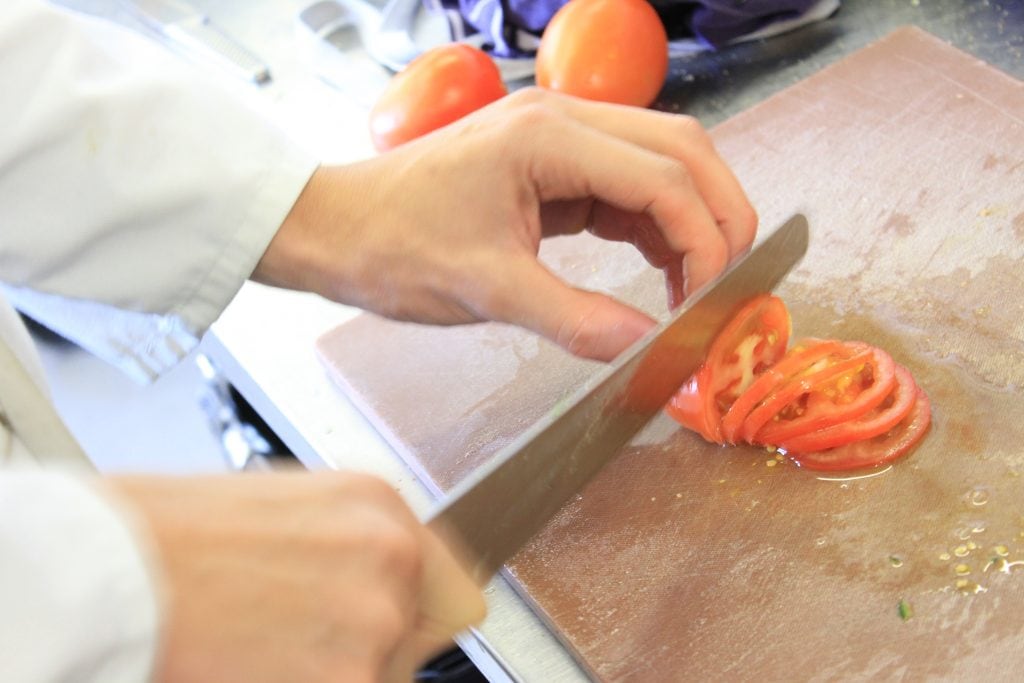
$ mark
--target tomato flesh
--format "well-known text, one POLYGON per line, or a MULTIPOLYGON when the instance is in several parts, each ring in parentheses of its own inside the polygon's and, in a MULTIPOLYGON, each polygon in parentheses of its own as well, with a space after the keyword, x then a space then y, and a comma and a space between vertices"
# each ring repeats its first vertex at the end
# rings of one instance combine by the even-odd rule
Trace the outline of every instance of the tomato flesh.
POLYGON ((703 365, 680 390, 668 405, 667 410, 676 420, 713 442, 722 443, 722 415, 755 381, 757 376, 780 359, 785 352, 790 332, 790 322, 788 312, 780 299, 770 295, 762 295, 745 304, 715 339, 703 365))
POLYGON ((917 387, 911 409, 901 422, 886 432, 874 437, 851 442, 845 445, 830 449, 803 453, 788 453, 789 457, 800 465, 809 469, 825 471, 846 470, 865 467, 876 467, 896 459, 909 452, 926 434, 931 420, 930 403, 925 393, 917 387))
POLYGON ((842 348, 839 341, 810 339, 798 343, 776 364, 770 367, 757 378, 745 392, 741 394, 728 410, 722 420, 722 436, 727 443, 736 443, 740 438, 740 429, 745 419, 756 406, 779 386, 804 369, 830 354, 838 353, 842 348))
POLYGON ((775 297, 764 295, 746 303, 712 343, 705 362, 674 397, 665 410, 676 420, 714 443, 741 442, 776 447, 802 466, 812 469, 835 470, 874 466, 907 454, 927 433, 931 417, 930 403, 907 369, 897 364, 887 352, 862 342, 804 339, 786 353, 790 319, 783 303, 775 297))
POLYGON ((909 371, 900 366, 895 366, 895 386, 884 402, 859 419, 845 421, 773 444, 789 452, 798 453, 825 450, 860 440, 873 438, 887 432, 903 420, 913 407, 916 399, 917 387, 909 371))
POLYGON ((786 406, 780 410, 748 439, 753 444, 778 445, 794 437, 858 418, 879 405, 891 392, 896 381, 895 364, 891 356, 880 349, 850 344, 851 350, 860 347, 863 351, 824 370, 815 377, 806 379, 807 390, 786 402, 786 406))

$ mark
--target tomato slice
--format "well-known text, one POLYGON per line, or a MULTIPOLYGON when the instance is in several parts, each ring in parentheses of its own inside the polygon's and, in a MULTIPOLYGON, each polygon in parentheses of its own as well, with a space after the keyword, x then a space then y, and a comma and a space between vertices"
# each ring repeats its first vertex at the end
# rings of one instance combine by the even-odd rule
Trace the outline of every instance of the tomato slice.
POLYGON ((700 434, 708 441, 719 442, 715 426, 711 418, 711 413, 706 409, 705 400, 706 388, 710 383, 708 365, 702 365, 672 399, 666 408, 668 414, 685 427, 700 434))
POLYGON ((913 408, 917 397, 918 389, 909 371, 898 364, 895 368, 895 386, 882 403, 859 419, 842 422, 774 444, 788 453, 804 453, 825 450, 860 440, 869 439, 886 433, 904 419, 913 408))
POLYGON ((736 443, 740 437, 740 429, 744 420, 758 404, 781 384, 825 357, 840 352, 842 348, 841 342, 833 340, 822 340, 810 338, 799 342, 775 365, 769 368, 759 376, 744 393, 740 395, 728 410, 722 420, 722 436, 727 443, 736 443))
POLYGON ((824 383, 857 367, 870 356, 870 346, 857 342, 839 342, 839 347, 834 352, 816 360, 792 375, 789 380, 777 386, 748 414, 739 430, 739 435, 742 440, 752 443, 762 443, 755 438, 762 428, 789 406, 794 405, 799 406, 802 397, 824 383))
POLYGON ((722 444, 722 415, 754 382, 757 376, 776 363, 785 354, 790 332, 790 317, 781 299, 772 295, 761 295, 746 303, 730 321, 712 344, 704 364, 680 390, 665 409, 671 416, 685 426, 700 433, 707 440, 722 444))
POLYGON ((910 411, 896 426, 877 436, 853 442, 831 449, 801 453, 788 452, 789 457, 800 465, 809 469, 825 471, 847 470, 884 464, 904 455, 920 441, 927 432, 931 419, 930 403, 924 391, 915 386, 910 411))
POLYGON ((795 437, 858 418, 880 405, 892 392, 896 381, 895 363, 889 354, 877 348, 869 348, 867 353, 860 353, 821 372, 813 382, 809 377, 810 389, 783 408, 750 439, 757 444, 779 445, 795 437))

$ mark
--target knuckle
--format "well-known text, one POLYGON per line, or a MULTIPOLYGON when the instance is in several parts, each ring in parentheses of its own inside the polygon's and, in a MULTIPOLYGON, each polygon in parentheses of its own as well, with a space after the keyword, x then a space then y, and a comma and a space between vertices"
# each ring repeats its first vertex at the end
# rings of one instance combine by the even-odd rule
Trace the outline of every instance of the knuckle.
POLYGON ((673 125, 675 129, 675 138, 691 143, 698 142, 703 143, 709 140, 708 134, 703 126, 697 118, 689 115, 681 114, 673 117, 673 125))
POLYGON ((383 564, 388 567, 391 572, 409 582, 418 582, 422 575, 424 560, 419 537, 415 530, 401 525, 395 524, 377 534, 374 540, 379 555, 383 564))
POLYGON ((509 118, 509 122, 518 134, 531 135, 551 124, 556 118, 556 109, 539 100, 526 103, 515 108, 509 118))
POLYGON ((334 672, 330 678, 324 678, 323 680, 328 680, 349 683, 379 683, 380 677, 378 671, 378 667, 373 666, 368 663, 359 662, 341 666, 334 672))
POLYGON ((391 601, 383 601, 367 616, 366 625, 370 633, 374 635, 378 645, 377 649, 380 654, 385 655, 393 650, 405 637, 412 625, 412 618, 391 601))
POLYGON ((504 98, 510 107, 520 107, 541 104, 547 100, 550 93, 536 86, 529 86, 517 90, 511 93, 504 98))
POLYGON ((662 181, 670 191, 674 191, 681 186, 691 191, 694 187, 694 183, 692 175, 689 169, 685 163, 679 159, 668 157, 662 157, 659 172, 662 181))
POLYGON ((570 316, 563 321, 557 332, 555 341, 560 346, 575 356, 587 357, 592 354, 593 350, 598 347, 600 336, 599 330, 592 324, 592 316, 590 312, 585 312, 570 316))
POLYGON ((701 257, 711 266, 717 271, 723 270, 729 262, 729 248, 727 243, 721 234, 717 234, 710 237, 703 246, 701 257))
POLYGON ((390 484, 381 478, 366 474, 358 474, 358 483, 362 490, 366 492, 368 496, 375 499, 390 500, 394 500, 399 499, 399 495, 390 484))
POLYGON ((758 224, 758 214, 751 204, 746 204, 738 210, 737 227, 741 244, 745 248, 751 245, 756 235, 758 224))

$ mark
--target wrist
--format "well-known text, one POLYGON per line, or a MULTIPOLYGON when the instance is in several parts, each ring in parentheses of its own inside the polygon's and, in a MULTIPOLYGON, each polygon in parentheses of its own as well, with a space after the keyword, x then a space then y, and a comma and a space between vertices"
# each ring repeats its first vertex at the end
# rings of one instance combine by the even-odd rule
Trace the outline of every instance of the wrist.
POLYGON ((255 281, 284 288, 314 292, 336 300, 345 301, 345 291, 351 288, 358 248, 352 239, 356 226, 360 221, 358 197, 365 197, 366 190, 360 188, 359 174, 353 166, 321 166, 311 176, 261 258, 251 277, 255 281))

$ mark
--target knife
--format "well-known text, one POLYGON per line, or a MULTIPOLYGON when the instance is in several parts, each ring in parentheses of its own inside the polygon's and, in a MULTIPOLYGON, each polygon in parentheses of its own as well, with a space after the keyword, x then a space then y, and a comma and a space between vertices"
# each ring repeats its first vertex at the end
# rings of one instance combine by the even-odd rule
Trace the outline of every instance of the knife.
POLYGON ((807 251, 809 227, 804 216, 797 214, 726 271, 687 300, 670 318, 642 338, 577 392, 566 408, 554 410, 454 487, 451 493, 430 517, 427 525, 459 543, 471 565, 467 569, 480 586, 485 584, 551 517, 660 412, 675 392, 700 366, 713 339, 744 303, 756 295, 771 291, 807 251))

